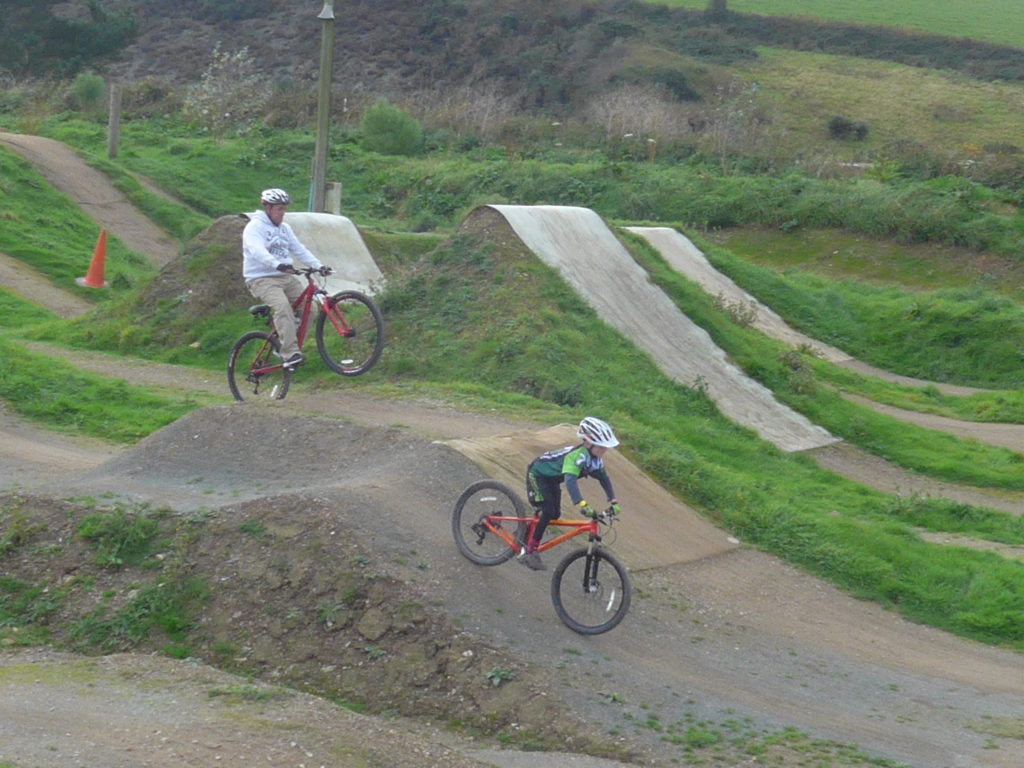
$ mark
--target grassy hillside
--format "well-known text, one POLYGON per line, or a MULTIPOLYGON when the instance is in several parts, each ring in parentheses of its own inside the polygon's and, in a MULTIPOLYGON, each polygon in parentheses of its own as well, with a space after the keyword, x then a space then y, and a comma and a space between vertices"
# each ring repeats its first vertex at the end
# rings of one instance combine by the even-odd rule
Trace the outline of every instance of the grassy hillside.
MULTIPOLYGON (((901 0, 897 3, 890 0, 859 0, 855 2, 820 2, 816 0, 728 0, 728 10, 740 13, 750 13, 768 16, 800 16, 826 20, 912 29, 954 37, 966 37, 1019 47, 1024 46, 1024 19, 1019 12, 1019 5, 1013 0, 978 0, 966 6, 961 0, 901 0)), ((707 9, 708 0, 657 0, 660 4, 691 9, 707 9)))
POLYGON ((1008 161, 1021 145, 1020 115, 1024 106, 1024 87, 1017 83, 981 82, 953 72, 944 72, 868 59, 761 48, 758 60, 734 68, 744 79, 757 84, 765 103, 771 106, 776 128, 801 147, 821 150, 828 146, 828 122, 835 114, 866 123, 869 130, 864 141, 832 142, 833 151, 864 162, 899 151, 898 142, 912 143, 905 149, 919 153, 924 146, 940 163, 943 156, 950 163, 995 163, 1008 161))

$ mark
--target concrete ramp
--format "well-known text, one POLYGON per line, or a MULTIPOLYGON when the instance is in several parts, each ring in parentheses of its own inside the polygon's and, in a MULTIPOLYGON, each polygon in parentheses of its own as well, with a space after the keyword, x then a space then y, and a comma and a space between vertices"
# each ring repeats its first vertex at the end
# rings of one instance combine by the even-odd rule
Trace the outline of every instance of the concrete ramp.
POLYGON ((851 361, 851 356, 841 350, 814 339, 792 328, 779 316, 713 267, 704 255, 690 240, 673 228, 665 227, 625 227, 626 230, 644 237, 662 256, 673 269, 699 285, 711 296, 720 296, 728 305, 742 305, 752 307, 757 313, 751 325, 764 334, 794 348, 804 346, 814 350, 818 356, 832 363, 851 361))
POLYGON ((334 268, 334 274, 327 278, 325 289, 332 293, 344 290, 356 290, 367 293, 372 293, 381 287, 383 276, 355 225, 347 217, 324 213, 287 212, 284 220, 291 226, 297 236, 324 264, 334 268))
MULTIPOLYGON (((739 545, 737 540, 714 526, 691 508, 668 493, 616 450, 606 455, 606 464, 623 510, 622 517, 605 542, 633 571, 701 560, 732 550, 739 545)), ((545 451, 558 447, 578 444, 574 426, 564 424, 539 431, 523 431, 483 438, 458 439, 445 442, 482 469, 484 474, 507 484, 525 501, 525 470, 531 460, 545 451)), ((600 507, 605 498, 596 480, 581 480, 581 489, 594 506, 600 507)), ((563 489, 563 518, 577 518, 563 489)), ((562 556, 555 549, 553 563, 562 556)))
POLYGON ((754 430, 764 439, 789 452, 812 449, 837 442, 837 438, 775 399, 770 391, 727 360, 725 352, 716 346, 709 335, 683 314, 662 290, 653 285, 644 271, 595 212, 587 208, 556 206, 518 206, 494 205, 478 208, 467 218, 500 215, 524 244, 548 265, 560 271, 565 279, 607 322, 648 352, 665 374, 687 386, 704 386, 722 413, 740 425, 754 430))

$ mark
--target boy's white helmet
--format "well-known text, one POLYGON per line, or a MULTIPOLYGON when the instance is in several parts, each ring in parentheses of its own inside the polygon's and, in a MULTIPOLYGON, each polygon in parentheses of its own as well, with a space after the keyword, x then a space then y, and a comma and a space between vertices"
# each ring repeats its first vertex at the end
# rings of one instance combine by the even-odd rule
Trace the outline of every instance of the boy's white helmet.
POLYGON ((586 417, 580 423, 577 432, 578 438, 587 440, 595 445, 610 448, 616 447, 619 443, 610 426, 605 422, 599 419, 591 417, 586 417))
POLYGON ((290 198, 285 190, 278 188, 271 188, 261 191, 260 199, 263 204, 274 205, 286 205, 290 204, 290 198))

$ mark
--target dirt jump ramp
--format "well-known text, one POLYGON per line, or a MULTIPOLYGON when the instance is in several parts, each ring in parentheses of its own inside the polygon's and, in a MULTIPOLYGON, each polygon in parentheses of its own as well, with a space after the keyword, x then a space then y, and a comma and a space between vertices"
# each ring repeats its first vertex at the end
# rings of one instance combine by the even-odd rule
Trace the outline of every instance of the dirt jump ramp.
POLYGON ((300 240, 326 265, 331 266, 335 273, 327 278, 326 288, 330 294, 344 290, 355 290, 371 293, 382 287, 383 275, 353 222, 347 217, 325 213, 287 212, 285 219, 300 240))
POLYGON ((564 206, 518 206, 496 205, 479 207, 466 218, 501 216, 520 240, 544 262, 559 271, 572 288, 592 306, 601 318, 649 353, 664 373, 686 386, 703 386, 724 415, 787 452, 807 450, 838 442, 830 433, 776 400, 769 390, 743 373, 712 340, 708 333, 685 316, 661 289, 656 287, 600 217, 590 209, 564 206))
POLYGON ((704 255, 690 240, 673 228, 667 227, 626 227, 625 229, 646 239, 662 256, 672 269, 700 285, 709 295, 721 297, 728 304, 752 307, 756 313, 751 325, 765 335, 782 342, 794 348, 804 346, 813 350, 819 357, 834 363, 850 360, 851 356, 841 350, 818 341, 790 327, 780 316, 742 289, 712 266, 704 255))
POLYGON ((888 372, 857 360, 845 352, 806 335, 792 328, 778 315, 714 268, 700 250, 687 237, 671 227, 625 227, 626 230, 643 237, 658 251, 671 268, 698 284, 709 294, 722 297, 729 304, 753 307, 756 313, 752 326, 766 335, 794 348, 806 347, 812 350, 821 358, 839 366, 867 375, 907 386, 934 386, 945 394, 961 396, 983 391, 982 389, 927 381, 888 372))
MULTIPOLYGON (((633 571, 690 562, 718 555, 736 548, 740 543, 733 537, 712 525, 695 511, 660 487, 619 452, 613 451, 606 455, 606 464, 623 510, 622 518, 605 540, 633 571)), ((531 460, 542 453, 557 447, 578 444, 573 425, 564 424, 537 431, 520 431, 484 438, 458 439, 445 442, 481 468, 483 475, 505 482, 525 503, 525 470, 531 460)), ((603 507, 604 496, 594 480, 582 481, 581 489, 595 507, 603 507)), ((563 492, 563 511, 566 518, 576 517, 567 504, 567 495, 563 492)))

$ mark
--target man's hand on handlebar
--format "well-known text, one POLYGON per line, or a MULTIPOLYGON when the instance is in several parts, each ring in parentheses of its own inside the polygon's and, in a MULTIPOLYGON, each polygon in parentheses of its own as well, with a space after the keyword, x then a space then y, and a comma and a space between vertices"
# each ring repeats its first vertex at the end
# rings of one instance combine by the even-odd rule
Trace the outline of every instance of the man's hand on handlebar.
POLYGON ((328 276, 332 274, 334 270, 330 266, 324 265, 319 268, 319 273, 324 276, 328 276))
POLYGON ((277 271, 284 273, 295 274, 299 274, 298 270, 291 264, 285 263, 281 263, 276 266, 277 271))

